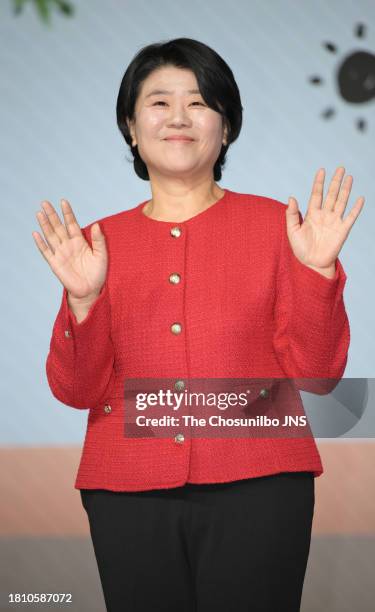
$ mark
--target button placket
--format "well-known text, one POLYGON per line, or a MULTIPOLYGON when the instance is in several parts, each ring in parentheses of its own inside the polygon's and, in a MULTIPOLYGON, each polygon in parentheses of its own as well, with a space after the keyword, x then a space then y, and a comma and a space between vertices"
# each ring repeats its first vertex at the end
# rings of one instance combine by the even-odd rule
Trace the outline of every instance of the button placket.
MULTIPOLYGON (((182 325, 178 322, 173 322, 175 323, 171 324, 170 329, 172 333, 177 335, 181 333, 182 329, 182 325)), ((177 238, 181 236, 182 232, 181 228, 177 226, 176 226, 170 229, 170 235, 175 238, 177 238)), ((180 282, 181 278, 180 274, 176 273, 172 273, 169 277, 169 281, 173 284, 177 284, 180 282)))
MULTIPOLYGON (((176 285, 181 282, 181 275, 176 272, 172 272, 169 277, 169 283, 176 285)), ((182 330, 182 325, 178 322, 174 322, 170 327, 171 332, 175 334, 180 334, 182 330)), ((182 232, 180 227, 176 226, 170 229, 170 234, 172 237, 177 238, 181 236, 182 232)), ((177 380, 174 385, 175 389, 178 391, 183 391, 185 387, 185 384, 183 380, 177 380)), ((174 440, 176 444, 181 444, 184 442, 185 438, 182 433, 178 433, 175 437, 174 440)))

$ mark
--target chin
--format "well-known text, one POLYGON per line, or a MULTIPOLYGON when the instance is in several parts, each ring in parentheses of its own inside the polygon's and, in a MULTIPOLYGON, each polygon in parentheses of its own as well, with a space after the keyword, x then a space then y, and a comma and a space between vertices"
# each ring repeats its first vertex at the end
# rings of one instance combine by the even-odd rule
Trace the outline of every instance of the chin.
POLYGON ((174 173, 191 173, 196 169, 196 165, 188 165, 181 163, 182 164, 178 164, 174 163, 176 164, 160 167, 158 168, 158 172, 161 173, 169 174, 174 173))

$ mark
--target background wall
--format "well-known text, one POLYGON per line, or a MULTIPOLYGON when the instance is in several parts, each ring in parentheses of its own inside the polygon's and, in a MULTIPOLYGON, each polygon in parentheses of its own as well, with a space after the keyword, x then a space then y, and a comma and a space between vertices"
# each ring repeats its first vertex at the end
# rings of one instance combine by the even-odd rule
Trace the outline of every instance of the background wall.
MULTIPOLYGON (((339 256, 348 277, 345 290, 345 302, 351 326, 351 345, 345 377, 373 378, 375 365, 373 295, 375 276, 374 208, 375 52, 375 6, 371 0, 306 0, 160 1, 72 0, 75 11, 71 17, 52 11, 49 26, 42 21, 31 1, 15 16, 12 1, 0 3, 1 71, 0 94, 2 214, 0 226, 2 291, 1 296, 1 388, 3 404, 0 438, 2 502, 0 512, 0 527, 7 570, 0 587, 5 611, 8 591, 41 590, 44 580, 55 581, 57 591, 75 589, 75 610, 105 610, 93 556, 87 569, 87 557, 93 554, 89 543, 87 521, 73 485, 88 413, 71 409, 54 399, 46 383, 45 364, 53 322, 60 304, 62 287, 36 248, 31 231, 40 230, 35 214, 45 198, 60 211, 60 197, 69 199, 81 225, 134 206, 150 197, 149 184, 135 175, 127 148, 116 125, 115 106, 121 77, 135 53, 145 44, 182 36, 196 38, 215 48, 232 68, 241 93, 245 121, 239 139, 230 149, 221 185, 235 191, 268 196, 284 201, 292 194, 305 214, 315 172, 321 166, 326 168, 326 189, 336 167, 342 164, 355 177, 347 213, 359 195, 366 196, 365 206, 339 256), (357 82, 350 95, 367 94, 367 101, 351 103, 340 92, 337 79, 344 59, 360 50, 372 54, 368 77, 357 82), (86 582, 76 581, 74 559, 80 572, 86 566, 86 582), (64 575, 56 562, 65 553, 64 575), (88 550, 78 554, 81 538, 88 550)), ((369 568, 374 564, 374 526, 373 439, 321 441, 319 445, 326 472, 316 482, 316 510, 312 548, 304 594, 303 611, 370 610, 369 602, 375 594, 369 568)))

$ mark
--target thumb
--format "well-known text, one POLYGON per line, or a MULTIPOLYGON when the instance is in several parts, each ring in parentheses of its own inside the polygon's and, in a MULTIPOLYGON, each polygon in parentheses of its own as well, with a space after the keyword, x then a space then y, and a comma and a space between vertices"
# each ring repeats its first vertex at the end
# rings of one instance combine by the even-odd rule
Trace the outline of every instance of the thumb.
POLYGON ((288 197, 288 205, 286 211, 286 222, 288 231, 294 231, 300 228, 300 220, 302 220, 302 216, 299 210, 297 200, 293 197, 288 197))
POLYGON ((93 254, 102 254, 106 253, 105 237, 101 230, 99 223, 96 222, 92 225, 91 230, 91 237, 93 254))

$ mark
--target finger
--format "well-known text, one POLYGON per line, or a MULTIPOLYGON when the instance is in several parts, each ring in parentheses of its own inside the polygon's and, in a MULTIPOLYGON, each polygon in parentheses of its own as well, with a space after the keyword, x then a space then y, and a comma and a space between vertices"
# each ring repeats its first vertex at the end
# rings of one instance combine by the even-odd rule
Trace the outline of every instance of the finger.
POLYGON ((351 175, 347 175, 344 181, 337 200, 334 210, 341 216, 342 216, 346 208, 353 182, 353 178, 351 175))
POLYGON ((65 199, 61 199, 61 206, 64 218, 65 225, 69 236, 71 237, 80 236, 82 235, 82 231, 78 223, 72 208, 69 202, 65 199))
POLYGON ((324 203, 324 208, 327 210, 333 210, 335 206, 340 189, 342 180, 345 174, 345 168, 342 166, 337 168, 330 184, 326 199, 324 203))
POLYGON ((288 233, 293 232, 300 227, 301 223, 300 224, 301 219, 297 200, 293 197, 289 197, 288 202, 288 206, 286 210, 286 224, 288 233))
POLYGON ((356 201, 353 207, 346 217, 343 222, 347 230, 349 231, 359 215, 364 205, 365 200, 364 196, 360 196, 356 201))
POLYGON ((91 230, 91 235, 92 249, 94 254, 101 254, 101 255, 106 253, 106 248, 105 237, 100 226, 97 222, 92 225, 91 230))
POLYGON ((44 241, 38 232, 34 231, 32 234, 35 242, 39 250, 46 261, 50 264, 52 260, 54 255, 52 251, 49 247, 44 241))
POLYGON ((53 228, 49 220, 49 218, 43 206, 42 205, 42 210, 37 212, 36 215, 40 226, 43 232, 45 238, 47 242, 51 248, 54 254, 56 248, 62 243, 58 235, 53 228))
POLYGON ((309 212, 309 209, 320 209, 322 204, 323 191, 325 175, 325 168, 320 168, 316 173, 312 189, 307 212, 309 212))
POLYGON ((48 201, 44 201, 42 204, 43 209, 47 216, 50 224, 53 229, 61 242, 69 237, 65 225, 61 222, 60 218, 52 204, 48 201))

